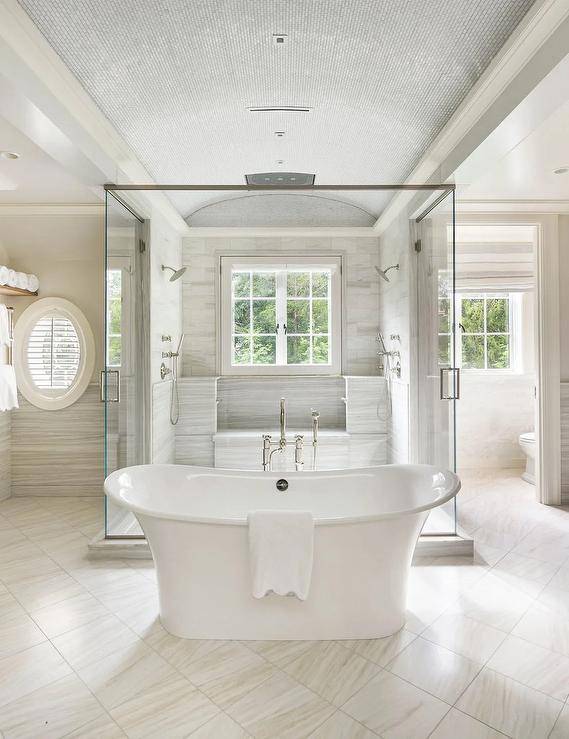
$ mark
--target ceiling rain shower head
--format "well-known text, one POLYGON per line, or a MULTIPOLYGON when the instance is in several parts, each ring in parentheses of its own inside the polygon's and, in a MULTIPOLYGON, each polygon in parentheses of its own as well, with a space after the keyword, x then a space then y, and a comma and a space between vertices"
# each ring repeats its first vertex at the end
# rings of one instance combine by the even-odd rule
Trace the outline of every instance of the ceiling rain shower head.
POLYGON ((380 269, 379 267, 375 266, 375 269, 380 277, 387 282, 390 282, 390 278, 389 278, 387 273, 391 270, 396 270, 398 271, 400 267, 399 264, 395 264, 388 267, 384 270, 380 269))
POLYGON ((187 268, 185 266, 178 269, 173 268, 166 265, 161 265, 162 271, 169 270, 173 273, 168 280, 171 282, 173 282, 179 279, 185 272, 187 268))

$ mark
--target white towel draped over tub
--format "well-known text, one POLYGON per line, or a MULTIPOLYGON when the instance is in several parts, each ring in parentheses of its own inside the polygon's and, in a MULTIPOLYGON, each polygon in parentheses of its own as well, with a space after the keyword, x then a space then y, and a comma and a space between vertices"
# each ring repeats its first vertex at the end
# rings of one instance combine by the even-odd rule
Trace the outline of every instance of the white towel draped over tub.
POLYGON ((0 411, 8 411, 19 407, 18 403, 16 378, 13 365, 0 365, 0 411))
POLYGON ((307 511, 275 510, 259 510, 248 513, 249 537, 249 553, 252 582, 252 593, 255 598, 262 598, 271 593, 279 595, 294 595, 303 602, 308 596, 312 574, 314 539, 314 523, 312 513, 307 511))

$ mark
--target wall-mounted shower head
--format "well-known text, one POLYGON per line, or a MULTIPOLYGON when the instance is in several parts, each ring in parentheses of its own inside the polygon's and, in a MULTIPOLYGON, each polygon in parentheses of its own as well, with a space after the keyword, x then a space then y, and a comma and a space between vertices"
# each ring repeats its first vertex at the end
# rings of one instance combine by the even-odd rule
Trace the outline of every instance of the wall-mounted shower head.
POLYGON ((395 264, 388 267, 384 270, 381 270, 379 267, 375 266, 375 269, 380 277, 387 282, 391 281, 390 280, 387 273, 391 270, 399 270, 400 266, 399 264, 395 264))
POLYGON ((173 273, 170 277, 169 281, 173 282, 179 279, 186 271, 187 267, 182 267, 178 269, 173 268, 169 266, 161 264, 162 271, 169 270, 173 273))

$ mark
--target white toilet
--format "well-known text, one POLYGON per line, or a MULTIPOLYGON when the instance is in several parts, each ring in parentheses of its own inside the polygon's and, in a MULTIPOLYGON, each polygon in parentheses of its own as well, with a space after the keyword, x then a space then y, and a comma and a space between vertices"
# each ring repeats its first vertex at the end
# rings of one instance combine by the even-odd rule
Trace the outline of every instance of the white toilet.
POLYGON ((519 445, 525 454, 527 459, 526 464, 526 468, 521 477, 527 482, 535 485, 535 432, 528 432, 520 435, 519 438, 519 445))

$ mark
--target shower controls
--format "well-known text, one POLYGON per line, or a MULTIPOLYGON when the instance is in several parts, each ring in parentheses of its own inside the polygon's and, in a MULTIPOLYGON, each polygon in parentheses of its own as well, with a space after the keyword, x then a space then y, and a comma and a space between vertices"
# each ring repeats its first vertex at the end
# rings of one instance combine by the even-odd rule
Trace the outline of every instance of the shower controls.
POLYGON ((171 374, 172 370, 166 367, 166 365, 162 361, 160 368, 160 376, 163 381, 167 376, 167 375, 171 374))
POLYGON ((170 342, 172 341, 172 337, 169 335, 162 335, 161 337, 161 341, 164 343, 170 342))
POLYGON ((287 490, 289 486, 288 480, 284 479, 279 479, 276 483, 276 487, 279 492, 283 492, 287 490))

